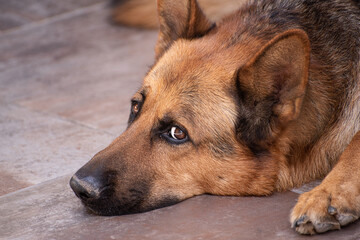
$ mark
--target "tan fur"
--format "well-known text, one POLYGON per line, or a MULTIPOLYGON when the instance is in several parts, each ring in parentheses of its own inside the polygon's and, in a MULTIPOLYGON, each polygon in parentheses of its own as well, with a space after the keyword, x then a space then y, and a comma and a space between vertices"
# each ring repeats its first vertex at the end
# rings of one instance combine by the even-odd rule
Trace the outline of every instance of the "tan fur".
POLYGON ((331 172, 326 177, 320 185, 309 192, 301 195, 296 205, 291 214, 290 221, 294 223, 301 217, 305 215, 295 227, 298 232, 306 234, 312 234, 324 232, 333 229, 340 229, 340 227, 348 224, 358 219, 360 212, 360 177, 359 173, 360 165, 360 131, 353 139, 340 158, 338 162, 331 172))
POLYGON ((292 226, 301 234, 312 234, 340 228, 360 217, 360 132, 360 25, 360 9, 352 0, 339 1, 335 0, 312 2, 300 0, 251 1, 216 25, 204 14, 196 0, 157 0, 160 28, 159 37, 155 48, 156 56, 155 62, 144 79, 143 85, 133 97, 128 129, 108 147, 99 153, 74 176, 72 187, 85 204, 96 213, 110 215, 145 211, 175 203, 196 195, 207 193, 221 195, 268 195, 276 191, 285 191, 313 180, 326 177, 322 184, 312 191, 301 196, 291 215, 292 226), (170 133, 174 127, 188 138, 174 139, 170 133), (101 185, 112 190, 101 195, 99 189, 91 189, 101 185), (91 184, 80 185, 90 177, 91 184), (341 34, 332 34, 341 30, 341 34))

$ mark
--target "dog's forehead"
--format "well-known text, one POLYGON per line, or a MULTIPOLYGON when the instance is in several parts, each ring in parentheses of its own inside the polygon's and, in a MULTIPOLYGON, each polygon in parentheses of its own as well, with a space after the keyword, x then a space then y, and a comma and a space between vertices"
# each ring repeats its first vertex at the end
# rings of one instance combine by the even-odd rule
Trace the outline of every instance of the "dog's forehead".
POLYGON ((182 83, 185 81, 198 80, 200 84, 209 85, 213 84, 213 81, 221 81, 228 84, 236 71, 250 60, 262 46, 262 40, 244 33, 240 36, 235 36, 223 27, 214 34, 210 34, 198 39, 190 39, 192 40, 182 39, 176 40, 155 64, 145 79, 144 84, 155 85, 160 81, 157 80, 172 82, 179 81, 182 83))
POLYGON ((213 132, 233 124, 236 114, 235 97, 234 99, 235 84, 234 75, 236 68, 227 64, 214 64, 216 56, 208 53, 206 49, 199 49, 199 46, 185 40, 179 40, 160 59, 154 66, 144 79, 143 88, 146 92, 146 105, 151 107, 151 111, 154 115, 156 119, 160 119, 164 116, 168 115, 175 116, 175 118, 183 117, 192 122, 192 126, 207 126, 206 130, 209 134, 214 128, 213 132))
POLYGON ((147 99, 155 103, 159 112, 165 112, 169 109, 176 112, 176 109, 184 109, 184 107, 189 111, 197 111, 193 108, 200 107, 213 95, 224 95, 222 93, 230 83, 233 73, 221 66, 214 66, 211 57, 205 55, 204 51, 200 52, 187 41, 182 40, 175 43, 167 53, 158 61, 145 78, 143 88, 147 90, 148 94, 147 99), (228 82, 223 80, 228 78, 228 82))
POLYGON ((144 81, 144 86, 151 87, 154 91, 158 91, 165 87, 168 88, 173 87, 178 89, 199 86, 203 88, 211 87, 215 84, 218 88, 219 85, 228 84, 231 80, 231 78, 236 70, 236 64, 232 61, 226 62, 226 60, 218 59, 223 57, 221 51, 216 51, 205 43, 201 41, 187 40, 181 39, 173 43, 173 44, 170 48, 158 61, 149 72, 144 81))

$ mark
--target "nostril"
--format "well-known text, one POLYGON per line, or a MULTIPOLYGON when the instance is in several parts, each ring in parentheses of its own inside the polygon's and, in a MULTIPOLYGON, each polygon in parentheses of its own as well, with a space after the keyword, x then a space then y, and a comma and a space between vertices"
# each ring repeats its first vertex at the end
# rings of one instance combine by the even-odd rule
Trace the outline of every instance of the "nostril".
POLYGON ((76 195, 77 197, 81 198, 87 195, 85 192, 85 190, 80 184, 77 177, 75 176, 73 176, 70 181, 70 185, 72 189, 76 195))
POLYGON ((93 185, 94 181, 86 181, 90 179, 84 178, 86 179, 80 179, 75 175, 71 178, 70 183, 70 185, 76 196, 83 200, 87 200, 97 198, 100 196, 98 187, 94 184, 93 185))
POLYGON ((78 196, 80 199, 86 200, 91 197, 87 192, 80 192, 78 196))

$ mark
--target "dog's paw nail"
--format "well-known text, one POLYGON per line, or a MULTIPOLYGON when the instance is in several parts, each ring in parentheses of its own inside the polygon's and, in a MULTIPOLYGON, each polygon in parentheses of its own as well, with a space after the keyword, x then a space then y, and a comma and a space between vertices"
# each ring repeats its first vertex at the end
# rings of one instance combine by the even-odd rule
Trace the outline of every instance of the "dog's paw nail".
POLYGON ((309 222, 309 218, 305 215, 302 216, 293 222, 292 227, 293 228, 299 227, 301 225, 305 224, 309 222))
POLYGON ((350 214, 340 214, 336 216, 336 218, 342 227, 343 226, 344 226, 356 220, 357 220, 358 217, 354 216, 356 215, 350 214))
POLYGON ((338 214, 337 213, 337 209, 335 207, 331 206, 329 206, 328 209, 328 213, 332 215, 338 214))

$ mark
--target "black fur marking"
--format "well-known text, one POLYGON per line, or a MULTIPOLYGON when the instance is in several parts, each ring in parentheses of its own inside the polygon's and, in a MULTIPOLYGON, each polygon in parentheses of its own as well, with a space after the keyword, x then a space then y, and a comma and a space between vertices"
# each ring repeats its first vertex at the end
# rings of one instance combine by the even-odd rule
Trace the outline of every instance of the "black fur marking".
POLYGON ((278 101, 278 96, 277 91, 263 99, 257 99, 248 92, 241 87, 240 80, 236 78, 236 87, 238 94, 238 119, 236 125, 236 130, 238 137, 238 139, 246 144, 255 156, 259 156, 267 153, 267 148, 262 144, 267 141, 268 141, 271 136, 271 121, 274 116, 272 111, 273 107, 278 101))

